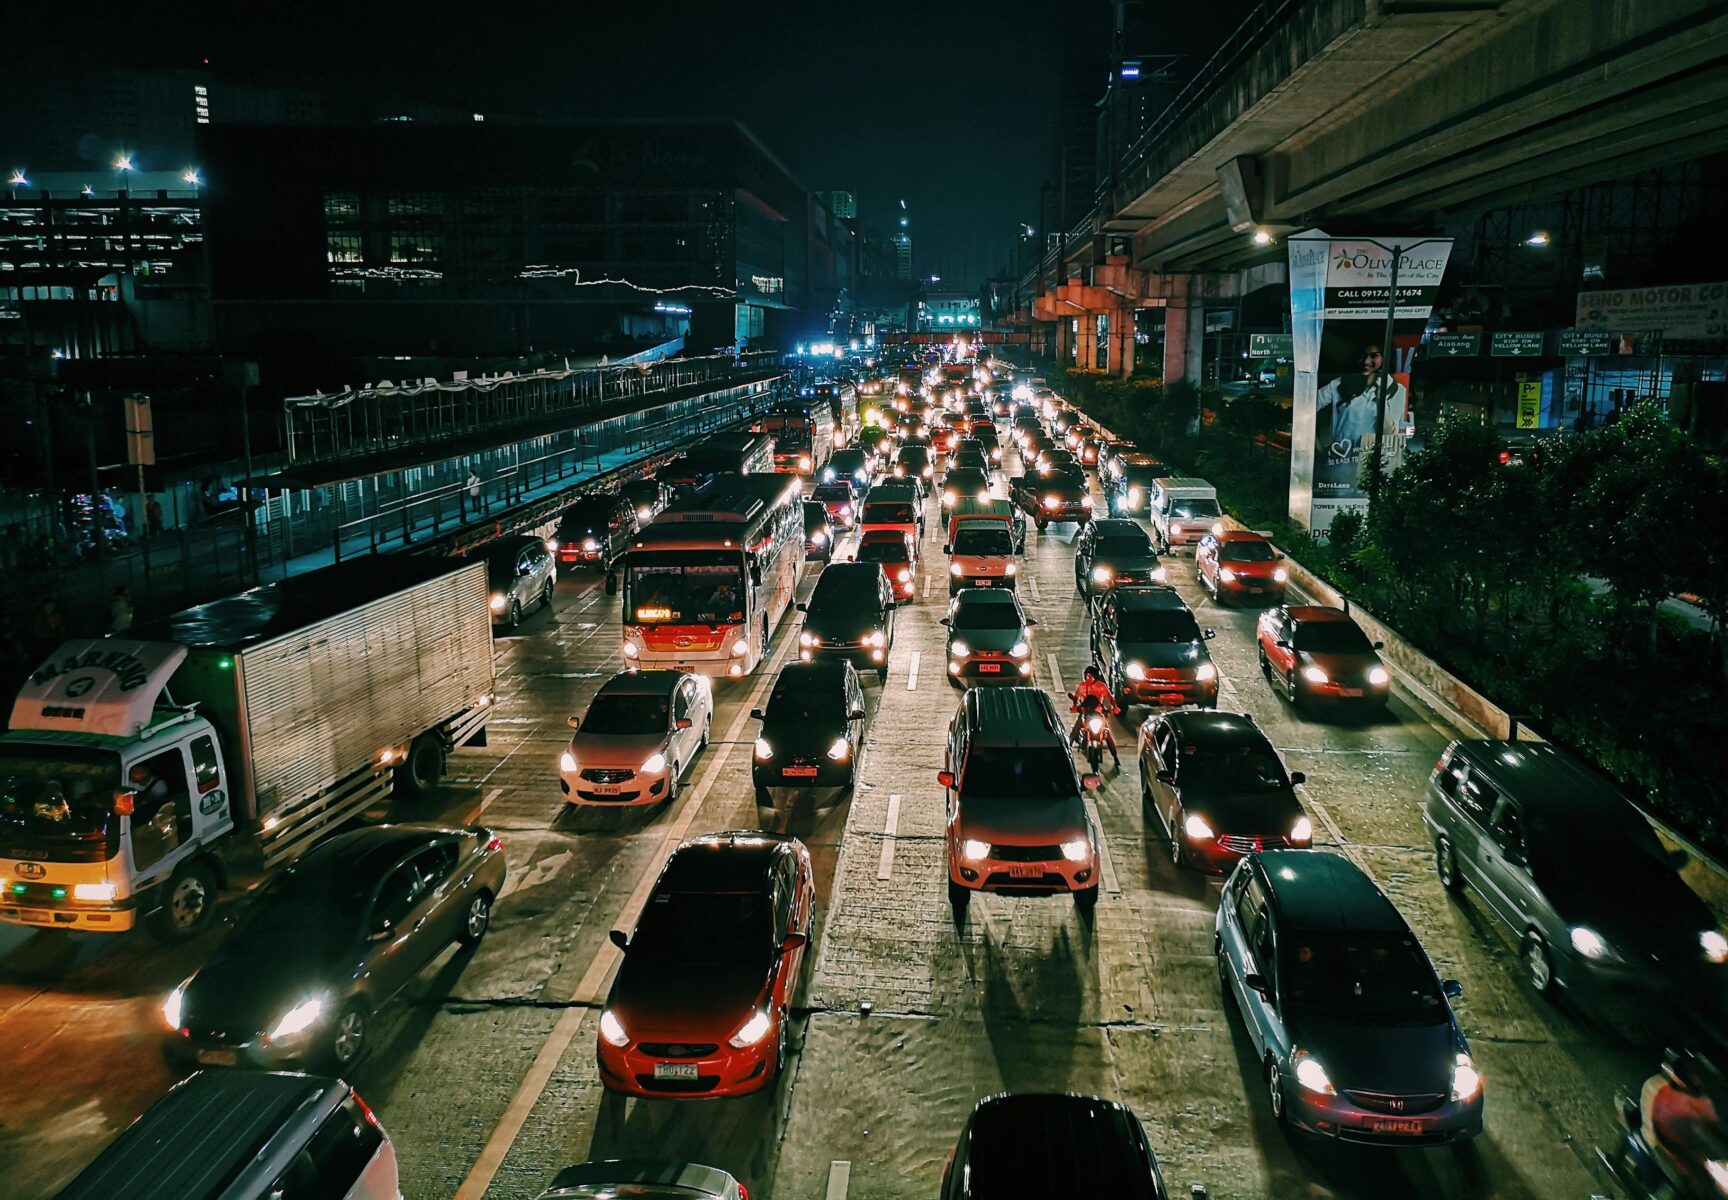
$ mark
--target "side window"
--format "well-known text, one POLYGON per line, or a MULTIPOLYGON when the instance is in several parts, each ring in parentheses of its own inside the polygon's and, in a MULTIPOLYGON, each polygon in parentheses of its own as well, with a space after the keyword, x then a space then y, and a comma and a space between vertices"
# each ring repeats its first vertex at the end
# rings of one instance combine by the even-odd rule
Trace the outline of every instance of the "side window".
POLYGON ((1458 783, 1464 771, 1463 761, 1455 754, 1443 756, 1436 768, 1435 785, 1447 796, 1456 797, 1458 783))
POLYGON ((1503 799, 1494 815, 1493 824, 1494 836, 1504 851, 1519 858, 1525 857, 1526 850, 1520 815, 1515 805, 1503 799))
POLYGON ((398 926, 411 910, 419 891, 420 879, 414 861, 410 860, 395 868, 380 889, 373 910, 373 927, 386 920, 398 926))
POLYGON ((1498 792, 1481 773, 1471 768, 1465 776, 1457 794, 1461 809, 1478 825, 1485 827, 1499 797, 1498 792))
POLYGON ((691 712, 691 686, 686 682, 681 682, 674 692, 672 708, 672 715, 674 722, 689 717, 691 712))
POLYGON ((220 786, 220 775, 217 754, 213 738, 202 735, 191 743, 192 759, 197 791, 201 795, 206 794, 220 786))
POLYGON ((1173 732, 1168 725, 1161 725, 1155 735, 1155 748, 1162 766, 1171 769, 1175 768, 1175 745, 1173 732))
POLYGON ((793 899, 795 894, 793 869, 789 858, 783 854, 776 862, 773 874, 775 893, 773 905, 773 928, 776 941, 782 941, 790 929, 793 899))
POLYGON ((416 898, 444 883, 454 871, 460 858, 460 847, 453 841, 444 841, 430 847, 416 856, 412 862, 421 876, 416 891, 416 898))
POLYGON ((273 1194, 279 1193, 282 1200, 314 1200, 347 1194, 378 1150, 383 1137, 377 1127, 366 1119, 352 1095, 321 1124, 278 1182, 273 1194))
POLYGON ((1245 942, 1252 952, 1258 947, 1264 919, 1263 894, 1257 882, 1251 875, 1236 900, 1236 917, 1245 942))
POLYGON ((133 811, 130 820, 132 847, 136 867, 142 870, 155 865, 192 837, 191 805, 185 757, 182 749, 174 748, 133 765, 128 774, 128 787, 134 792, 133 811))

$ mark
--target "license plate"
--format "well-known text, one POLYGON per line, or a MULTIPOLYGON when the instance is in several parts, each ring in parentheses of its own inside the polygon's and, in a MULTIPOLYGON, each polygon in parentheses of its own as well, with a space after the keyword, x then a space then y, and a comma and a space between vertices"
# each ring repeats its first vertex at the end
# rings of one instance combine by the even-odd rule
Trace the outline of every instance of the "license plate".
POLYGON ((1001 664, 992 662, 981 662, 976 665, 980 673, 1000 673, 1001 668, 1001 664))
POLYGON ((1257 586, 1248 586, 1243 590, 1248 593, 1256 595, 1261 594, 1264 590, 1264 588, 1257 586))
POLYGON ((1370 1120, 1370 1128, 1372 1132, 1405 1135, 1415 1135, 1421 1133, 1421 1123, 1414 1120, 1370 1120))
POLYGON ((618 795, 623 789, 623 785, 619 784, 606 784, 602 783, 592 785, 592 789, 596 795, 618 795))
POLYGON ((1360 697, 1364 694, 1363 689, 1357 688, 1339 688, 1339 694, 1344 697, 1360 697))
POLYGON ((1009 869, 1010 876, 1016 878, 1039 878, 1043 873, 1041 866, 1033 864, 1011 865, 1009 869))
POLYGON ((783 768, 783 776, 795 778, 814 778, 818 773, 818 768, 814 766, 788 766, 783 768))
POLYGON ((698 1072, 698 1063, 671 1063, 661 1062, 654 1065, 654 1077, 658 1080, 693 1080, 697 1078, 698 1072))
POLYGON ((992 580, 988 578, 979 578, 972 581, 974 586, 985 588, 992 586, 992 580))
POLYGON ((230 1049, 199 1049, 196 1054, 196 1059, 199 1063, 207 1065, 234 1066, 237 1062, 237 1051, 230 1049))
POLYGON ((35 923, 51 924, 53 919, 51 911, 45 910, 22 909, 18 910, 18 917, 24 922, 35 923))

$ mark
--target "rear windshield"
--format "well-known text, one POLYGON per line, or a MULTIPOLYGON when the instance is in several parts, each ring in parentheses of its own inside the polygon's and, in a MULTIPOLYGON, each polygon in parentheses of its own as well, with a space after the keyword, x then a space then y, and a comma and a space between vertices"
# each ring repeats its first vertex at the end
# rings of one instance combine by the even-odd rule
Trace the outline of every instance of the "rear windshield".
POLYGON ((1002 801, 1043 800, 1077 796, 1077 784, 1071 760, 1066 750, 1059 746, 1027 747, 991 747, 974 744, 969 752, 958 789, 967 796, 985 796, 1002 801))
POLYGON ((903 542, 879 541, 860 545, 856 561, 882 563, 903 563, 909 561, 909 554, 903 542))
POLYGON ((1269 543, 1258 541, 1224 542, 1219 548, 1218 557, 1221 561, 1232 562, 1266 562, 1275 560, 1275 553, 1269 543))
POLYGON ((1371 645, 1359 627, 1347 621, 1301 622, 1295 633, 1294 646, 1297 650, 1317 653, 1338 654, 1367 653, 1371 651, 1371 645))
POLYGON ((916 520, 913 505, 908 502, 866 502, 863 514, 863 522, 867 524, 913 524, 916 520))

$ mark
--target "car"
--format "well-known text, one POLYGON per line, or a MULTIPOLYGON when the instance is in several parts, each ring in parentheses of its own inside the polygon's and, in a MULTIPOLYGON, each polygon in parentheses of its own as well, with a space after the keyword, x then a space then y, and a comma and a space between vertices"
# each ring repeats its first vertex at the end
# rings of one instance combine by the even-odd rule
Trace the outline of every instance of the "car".
POLYGON ((825 505, 830 525, 837 531, 846 532, 855 528, 858 523, 860 505, 850 482, 838 481, 816 485, 810 494, 810 500, 825 505))
POLYGON ((668 669, 618 672, 600 686, 583 716, 568 719, 574 734, 559 760, 560 785, 566 802, 573 805, 640 806, 670 803, 691 763, 710 741, 714 709, 711 686, 705 676, 668 669))
POLYGON ((620 488, 620 495, 634 510, 638 526, 646 524, 659 514, 672 500, 672 489, 651 475, 625 482, 620 488))
POLYGON ((831 559, 837 537, 836 530, 830 521, 827 505, 821 501, 805 500, 802 504, 802 515, 805 534, 804 545, 806 560, 826 562, 831 559))
POLYGON ((1377 653, 1383 643, 1371 642, 1345 611, 1328 607, 1284 605, 1265 611, 1257 623, 1258 659, 1263 674, 1297 706, 1316 701, 1361 706, 1375 711, 1386 708, 1392 678, 1377 653))
POLYGON ((915 541, 901 531, 892 529, 867 530, 861 537, 856 556, 856 562, 880 564, 890 583, 896 602, 911 603, 916 599, 918 565, 915 541))
POLYGON ((902 445, 896 453, 890 473, 897 478, 910 478, 925 481, 931 480, 934 472, 934 461, 931 446, 908 442, 902 445))
POLYGON ((1398 1146, 1440 1145, 1474 1139, 1482 1130, 1483 1080, 1448 1001, 1463 991, 1456 980, 1441 980, 1402 915, 1365 873, 1343 855, 1312 849, 1277 849, 1246 855, 1228 877, 1216 911, 1214 946, 1222 991, 1243 1020, 1274 1119, 1291 1129, 1337 1141, 1398 1146))
POLYGON ((1075 457, 1069 450, 1058 447, 1041 448, 1035 458, 1035 466, 1038 473, 1045 475, 1051 474, 1062 468, 1074 468, 1079 466, 1075 457))
POLYGON ((869 483, 876 469, 877 456, 873 450, 861 444, 867 440, 862 430, 858 436, 859 444, 836 450, 823 470, 821 477, 825 484, 837 481, 845 481, 851 485, 855 493, 860 493, 869 483))
POLYGON ((635 506, 619 492, 593 492, 577 500, 558 517, 558 530, 547 544, 559 562, 568 567, 593 566, 607 572, 622 557, 641 526, 637 519, 635 506))
POLYGON ((1185 709, 1152 715, 1141 726, 1137 743, 1143 809, 1159 816, 1175 865, 1221 875, 1231 869, 1243 854, 1280 847, 1306 848, 1312 844, 1313 828, 1293 790, 1306 779, 1302 772, 1287 773, 1274 747, 1250 715, 1185 709))
POLYGON ((884 414, 884 426, 865 425, 860 431, 854 447, 877 461, 883 456, 891 452, 894 440, 893 432, 888 423, 888 415, 884 414))
POLYGON ((924 532, 924 506, 915 484, 907 480, 888 480, 873 486, 864 498, 860 508, 859 528, 866 533, 880 529, 897 530, 916 540, 922 537, 924 532))
POLYGON ((938 623, 948 629, 947 644, 948 675, 951 682, 962 684, 969 682, 1023 684, 1031 680, 1034 671, 1031 628, 1038 623, 1027 615, 1013 591, 988 588, 965 588, 950 601, 948 612, 938 623))
POLYGON ((801 662, 839 657, 878 672, 879 678, 885 682, 894 635, 897 594, 883 564, 874 561, 829 564, 823 569, 809 600, 796 606, 805 616, 799 639, 801 662))
POLYGON ((545 539, 531 535, 509 535, 490 541, 470 556, 486 564, 490 611, 493 625, 514 629, 518 627, 525 612, 536 606, 552 608, 556 581, 556 563, 545 539))
POLYGON ((939 1200, 1025 1200, 1029 1197, 1080 1197, 1115 1200, 1169 1200, 1152 1146, 1138 1118, 1126 1105, 1081 1094, 1001 1094, 980 1099, 965 1123, 944 1170, 939 1200))
POLYGON ((1131 454, 1115 460, 1109 468, 1101 468, 1100 475, 1109 510, 1116 516, 1148 518, 1155 481, 1173 475, 1173 469, 1149 455, 1131 454))
POLYGON ((1257 602, 1263 599, 1273 604, 1282 603, 1288 582, 1288 572, 1281 564, 1283 558, 1264 535, 1252 531, 1226 529, 1218 533, 1207 533, 1195 547, 1195 570, 1200 583, 1221 602, 1243 600, 1257 602))
POLYGON ((786 1064, 790 1034, 788 1012, 814 925, 815 892, 809 851, 799 839, 751 831, 729 831, 689 839, 677 847, 657 877, 632 934, 613 929, 610 940, 624 953, 597 1023, 597 1058, 601 1082, 607 1090, 641 1097, 736 1097, 758 1092, 773 1084, 786 1064))
POLYGON ((1641 812, 1603 777, 1549 743, 1496 740, 1454 740, 1441 755, 1424 791, 1423 816, 1441 883, 1456 896, 1467 891, 1518 939, 1525 978, 1536 992, 1551 996, 1564 992, 1606 1021, 1642 1035, 1681 998, 1700 1018, 1721 1027, 1724 985, 1728 980, 1728 938, 1710 910, 1679 875, 1687 856, 1664 849, 1641 812))
POLYGON ((1101 863, 1098 837, 1087 811, 1083 791, 1102 786, 1098 775, 1077 776, 1070 753, 1068 732, 1047 693, 1032 686, 967 690, 948 728, 944 768, 936 777, 945 794, 948 897, 957 917, 964 913, 974 890, 1033 897, 1069 893, 1081 911, 1091 911, 1098 901, 1101 863))
POLYGON ((618 1200, 624 1196, 638 1200, 748 1200, 748 1192, 736 1178, 721 1169, 686 1162, 639 1160, 608 1160, 583 1163, 563 1168, 536 1200, 618 1200))
POLYGON ((962 498, 968 498, 986 500, 990 498, 990 483, 984 471, 978 468, 968 466, 951 469, 944 478, 941 496, 941 507, 945 510, 951 509, 962 498))
POLYGON ((1080 438, 1078 446, 1075 451, 1076 459, 1084 466, 1098 467, 1104 444, 1103 438, 1092 436, 1080 438))
POLYGON ((859 673, 849 658, 825 657, 786 665, 776 679, 765 708, 752 709, 750 717, 762 723, 753 747, 752 778, 758 805, 772 806, 771 787, 836 787, 849 791, 854 784, 866 713, 859 673))
POLYGON ((267 883, 211 958, 169 994, 162 1005, 169 1059, 209 1066, 276 1067, 299 1063, 340 1074, 353 1067, 370 1048, 373 1023, 389 1000, 449 944, 477 945, 489 928, 493 903, 503 890, 506 868, 502 840, 485 827, 450 828, 418 824, 384 824, 342 832, 312 848, 267 883))
POLYGON ((973 424, 972 437, 979 442, 986 455, 992 464, 999 464, 1002 460, 1003 450, 1000 436, 993 422, 981 422, 973 424))
POLYGON ((1036 472, 1010 480, 1010 490, 1017 504, 1033 518, 1040 533, 1052 522, 1076 522, 1083 525, 1091 520, 1093 503, 1089 485, 1078 467, 1045 474, 1036 472))
POLYGON ((1074 565, 1075 589, 1082 598, 1090 598, 1117 587, 1165 583, 1166 572, 1146 531, 1134 521, 1120 518, 1102 518, 1083 527, 1077 538, 1074 565))
POLYGON ((1214 638, 1214 630, 1199 627, 1191 610, 1172 587, 1122 587, 1104 595, 1094 606, 1090 629, 1091 652, 1106 682, 1124 710, 1136 704, 1163 706, 1193 705, 1208 708, 1216 705, 1219 687, 1217 670, 1204 643, 1214 638))

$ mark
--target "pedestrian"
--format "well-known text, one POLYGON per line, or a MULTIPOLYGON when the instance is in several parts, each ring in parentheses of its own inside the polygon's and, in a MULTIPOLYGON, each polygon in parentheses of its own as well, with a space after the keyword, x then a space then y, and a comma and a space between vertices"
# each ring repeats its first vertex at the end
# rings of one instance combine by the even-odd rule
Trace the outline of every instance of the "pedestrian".
POLYGON ((164 526, 162 503, 153 495, 149 500, 146 507, 146 519, 148 536, 152 538, 159 537, 163 532, 164 526))
POLYGON ((117 634, 125 632, 131 627, 134 617, 133 607, 125 583, 116 586, 110 609, 110 632, 117 634))
POLYGON ((481 513, 481 480, 471 466, 465 486, 468 502, 475 514, 481 513))

